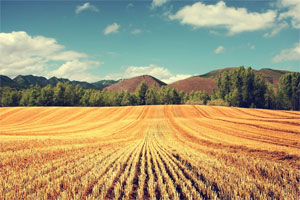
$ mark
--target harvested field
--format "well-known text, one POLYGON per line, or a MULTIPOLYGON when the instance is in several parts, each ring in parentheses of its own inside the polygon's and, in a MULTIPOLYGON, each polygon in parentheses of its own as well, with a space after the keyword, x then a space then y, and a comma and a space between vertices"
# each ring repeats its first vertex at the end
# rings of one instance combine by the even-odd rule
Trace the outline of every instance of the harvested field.
POLYGON ((220 107, 181 105, 162 105, 160 106, 111 107, 90 108, 50 107, 28 107, 0 108, 0 199, 160 199, 281 199, 300 199, 300 111, 281 111, 220 107))

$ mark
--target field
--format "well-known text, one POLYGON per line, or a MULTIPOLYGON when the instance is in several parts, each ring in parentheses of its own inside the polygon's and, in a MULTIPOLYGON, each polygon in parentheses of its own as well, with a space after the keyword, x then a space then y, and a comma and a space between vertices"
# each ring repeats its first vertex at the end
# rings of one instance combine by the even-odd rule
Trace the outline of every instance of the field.
POLYGON ((279 199, 300 199, 300 111, 279 111, 222 107, 183 105, 163 105, 161 106, 110 107, 93 108, 47 107, 28 107, 0 108, 0 199, 165 199, 279 199))

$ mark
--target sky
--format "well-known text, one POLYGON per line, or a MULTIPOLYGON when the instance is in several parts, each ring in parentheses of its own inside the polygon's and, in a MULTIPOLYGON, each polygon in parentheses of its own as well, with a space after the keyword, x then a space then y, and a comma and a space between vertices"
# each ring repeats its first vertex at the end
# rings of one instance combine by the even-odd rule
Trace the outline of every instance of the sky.
POLYGON ((200 1, 187 0, 183 1, 164 0, 106 1, 79 1, 37 0, 33 1, 19 0, 0 0, 1 11, 0 26, 0 74, 13 78, 18 75, 27 75, 31 74, 50 78, 54 76, 74 80, 93 82, 105 79, 111 79, 116 80, 146 74, 151 75, 167 83, 206 73, 213 70, 229 67, 250 66, 254 69, 268 68, 292 71, 300 71, 300 44, 299 40, 300 18, 300 0, 280 0, 266 1, 262 0, 200 1))

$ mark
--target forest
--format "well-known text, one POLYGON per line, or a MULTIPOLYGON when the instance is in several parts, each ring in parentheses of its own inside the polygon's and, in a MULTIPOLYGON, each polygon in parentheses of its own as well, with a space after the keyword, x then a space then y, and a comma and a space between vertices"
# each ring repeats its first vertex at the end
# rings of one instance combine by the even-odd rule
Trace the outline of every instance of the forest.
POLYGON ((209 95, 206 91, 194 91, 186 93, 167 86, 149 88, 143 81, 134 93, 129 93, 128 91, 114 92, 104 90, 84 89, 78 85, 74 86, 69 82, 58 82, 56 86, 49 85, 42 87, 36 85, 32 85, 27 89, 18 89, 7 87, 0 87, 0 107, 17 106, 113 106, 149 105, 170 104, 193 104, 212 105, 229 106, 249 108, 283 109, 286 110, 299 110, 300 98, 300 72, 295 72, 287 73, 281 76, 279 85, 275 86, 265 82, 260 74, 254 74, 252 68, 240 67, 234 70, 226 71, 219 76, 217 82, 218 89, 209 95))

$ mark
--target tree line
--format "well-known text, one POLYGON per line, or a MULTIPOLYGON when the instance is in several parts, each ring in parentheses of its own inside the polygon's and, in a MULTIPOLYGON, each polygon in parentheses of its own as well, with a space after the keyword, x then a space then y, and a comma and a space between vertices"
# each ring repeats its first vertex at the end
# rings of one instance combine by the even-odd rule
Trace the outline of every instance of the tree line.
POLYGON ((300 90, 300 73, 296 72, 284 74, 280 79, 279 87, 274 88, 273 85, 267 84, 264 80, 261 75, 254 74, 253 70, 249 66, 248 68, 240 67, 238 69, 222 73, 219 77, 217 81, 218 90, 209 95, 206 91, 194 91, 186 93, 167 86, 149 88, 143 81, 134 93, 129 93, 128 91, 114 92, 104 90, 84 89, 79 85, 74 86, 69 82, 58 82, 56 86, 49 85, 42 87, 37 85, 32 86, 28 89, 19 90, 6 87, 0 87, 0 106, 4 107, 9 106, 120 106, 143 105, 176 104, 194 104, 217 105, 243 107, 276 109, 299 110, 300 90))

